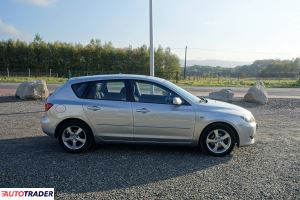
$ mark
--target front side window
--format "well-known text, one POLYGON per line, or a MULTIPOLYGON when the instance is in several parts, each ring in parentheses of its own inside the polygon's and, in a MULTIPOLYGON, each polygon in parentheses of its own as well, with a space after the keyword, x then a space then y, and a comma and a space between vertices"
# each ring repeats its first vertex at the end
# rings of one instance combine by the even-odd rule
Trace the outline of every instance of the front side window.
POLYGON ((141 81, 134 81, 133 86, 133 90, 134 98, 135 102, 148 103, 167 104, 172 104, 173 99, 176 95, 172 92, 170 90, 166 89, 163 87, 154 83, 141 81))
POLYGON ((126 89, 124 81, 96 81, 94 82, 90 82, 85 92, 85 95, 82 96, 82 98, 89 99, 108 100, 119 101, 126 101, 127 97, 126 89))
POLYGON ((164 81, 166 82, 164 83, 168 85, 168 87, 177 92, 181 94, 180 95, 185 97, 189 99, 191 101, 195 103, 199 103, 201 101, 200 98, 194 95, 180 87, 168 81, 164 81))

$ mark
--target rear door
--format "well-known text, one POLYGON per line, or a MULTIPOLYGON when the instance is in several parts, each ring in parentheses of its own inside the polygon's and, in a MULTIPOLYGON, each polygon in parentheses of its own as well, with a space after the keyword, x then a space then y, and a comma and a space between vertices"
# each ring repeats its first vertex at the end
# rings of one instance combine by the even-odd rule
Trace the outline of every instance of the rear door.
POLYGON ((93 126, 96 131, 95 135, 100 136, 104 139, 111 140, 109 139, 116 140, 120 139, 122 140, 127 138, 132 140, 133 134, 133 122, 131 102, 128 102, 128 90, 126 86, 127 84, 126 80, 106 80, 102 81, 97 81, 89 83, 86 93, 85 91, 83 108, 86 115, 90 122, 93 126))

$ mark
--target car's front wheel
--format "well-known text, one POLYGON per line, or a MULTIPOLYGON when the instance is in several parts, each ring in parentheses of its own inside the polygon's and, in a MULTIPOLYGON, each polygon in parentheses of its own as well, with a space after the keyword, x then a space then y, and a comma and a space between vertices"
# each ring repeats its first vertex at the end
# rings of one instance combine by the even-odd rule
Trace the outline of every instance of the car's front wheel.
POLYGON ((58 140, 63 148, 67 151, 73 153, 77 153, 85 151, 91 147, 93 143, 93 139, 91 131, 87 125, 81 122, 77 121, 71 121, 64 124, 60 127, 58 140))
POLYGON ((204 131, 201 135, 200 142, 201 148, 207 153, 214 156, 223 156, 228 154, 232 151, 234 147, 236 142, 235 139, 235 134, 234 130, 230 127, 224 124, 219 124, 219 123, 210 126, 204 130, 204 131))

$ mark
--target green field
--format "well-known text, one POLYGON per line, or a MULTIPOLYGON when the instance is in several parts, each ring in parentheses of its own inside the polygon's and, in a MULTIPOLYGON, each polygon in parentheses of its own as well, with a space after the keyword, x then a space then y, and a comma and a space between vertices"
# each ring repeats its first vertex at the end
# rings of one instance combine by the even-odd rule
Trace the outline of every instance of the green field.
MULTIPOLYGON (((247 87, 255 85, 255 83, 259 80, 253 79, 246 79, 226 78, 205 78, 207 79, 193 80, 182 80, 178 81, 178 85, 199 86, 203 86, 222 87, 247 87)), ((271 79, 262 79, 266 87, 271 88, 293 88, 300 87, 300 82, 296 80, 286 79, 279 80, 271 79)))
POLYGON ((15 83, 26 82, 36 80, 45 80, 47 84, 48 83, 52 83, 59 84, 63 83, 68 80, 67 78, 49 77, 18 77, 6 77, 0 76, 0 82, 15 83))
MULTIPOLYGON (((179 85, 190 86, 202 86, 223 87, 246 87, 253 86, 256 82, 258 80, 252 79, 247 79, 225 78, 200 78, 202 79, 188 80, 179 80, 177 84, 179 85)), ((0 76, 0 82, 5 82, 16 83, 37 80, 45 80, 47 84, 48 83, 54 83, 59 84, 63 83, 68 80, 67 78, 49 77, 6 77, 0 76)), ((271 88, 291 88, 300 87, 300 82, 296 80, 286 79, 280 79, 282 80, 276 79, 263 79, 263 81, 266 87, 271 88)), ((173 83, 177 82, 174 80, 172 80, 173 83)))

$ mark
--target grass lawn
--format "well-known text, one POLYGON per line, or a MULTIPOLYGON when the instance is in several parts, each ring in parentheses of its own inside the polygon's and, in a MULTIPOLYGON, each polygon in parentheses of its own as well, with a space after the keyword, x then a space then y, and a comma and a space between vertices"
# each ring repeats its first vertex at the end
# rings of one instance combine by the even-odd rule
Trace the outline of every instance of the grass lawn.
MULTIPOLYGON (((200 79, 186 80, 182 80, 178 81, 177 85, 188 86, 201 86, 222 87, 246 87, 253 86, 256 82, 258 80, 252 79, 247 79, 225 78, 202 78, 200 79)), ((61 84, 68 80, 67 78, 49 77, 8 77, 0 76, 0 82, 5 82, 16 83, 37 80, 45 80, 47 84, 48 83, 52 83, 61 84)), ((265 79, 263 81, 266 87, 271 88, 291 88, 300 87, 300 82, 296 80, 286 79, 278 80, 280 79, 274 80, 276 79, 265 79)), ((175 79, 171 81, 175 83, 175 79)))
POLYGON ((50 83, 61 84, 67 81, 68 80, 67 78, 49 77, 18 77, 6 77, 0 76, 0 82, 15 83, 25 82, 37 80, 44 80, 47 82, 45 83, 50 83))
MULTIPOLYGON (((255 85, 255 84, 257 80, 253 79, 246 79, 226 78, 219 78, 221 79, 215 78, 207 78, 205 79, 203 78, 199 80, 182 80, 178 81, 177 85, 196 86, 202 86, 223 87, 247 87, 255 85)), ((277 80, 273 79, 262 79, 266 87, 271 88, 293 88, 300 87, 300 81, 288 79, 277 80)))

